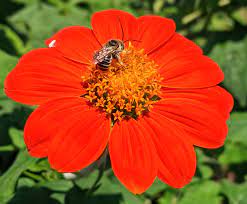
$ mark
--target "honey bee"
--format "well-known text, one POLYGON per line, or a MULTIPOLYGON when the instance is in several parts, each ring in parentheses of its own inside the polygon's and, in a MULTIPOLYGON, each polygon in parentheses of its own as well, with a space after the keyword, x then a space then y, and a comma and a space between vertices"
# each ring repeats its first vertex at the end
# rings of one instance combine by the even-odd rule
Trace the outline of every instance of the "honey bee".
POLYGON ((111 39, 105 44, 103 46, 100 50, 96 51, 93 57, 94 64, 96 64, 96 67, 103 71, 107 71, 113 59, 115 59, 121 64, 123 64, 120 57, 120 53, 124 50, 124 42, 120 40, 115 39, 111 39))

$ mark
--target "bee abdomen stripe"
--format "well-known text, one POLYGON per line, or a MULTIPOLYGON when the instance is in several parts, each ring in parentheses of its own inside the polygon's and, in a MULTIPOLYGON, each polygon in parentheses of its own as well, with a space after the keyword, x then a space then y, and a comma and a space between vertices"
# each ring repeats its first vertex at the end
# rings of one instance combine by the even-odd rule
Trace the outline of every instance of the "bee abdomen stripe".
POLYGON ((100 66, 109 67, 110 63, 109 61, 109 63, 102 61, 104 62, 99 63, 100 66))

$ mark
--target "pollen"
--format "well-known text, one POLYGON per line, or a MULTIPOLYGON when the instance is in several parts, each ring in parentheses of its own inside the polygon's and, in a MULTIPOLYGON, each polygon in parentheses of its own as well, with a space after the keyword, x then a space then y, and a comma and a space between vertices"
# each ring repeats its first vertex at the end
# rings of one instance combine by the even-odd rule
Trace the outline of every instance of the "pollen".
POLYGON ((121 63, 114 59, 107 70, 103 71, 99 69, 92 63, 89 68, 87 73, 82 77, 82 83, 86 90, 86 94, 83 95, 92 105, 107 113, 106 114, 110 116, 114 122, 130 118, 130 117, 136 119, 141 115, 151 110, 154 103, 158 101, 161 88, 161 83, 162 79, 157 70, 158 68, 157 64, 146 55, 143 49, 137 49, 129 43, 129 46, 120 54, 121 63))

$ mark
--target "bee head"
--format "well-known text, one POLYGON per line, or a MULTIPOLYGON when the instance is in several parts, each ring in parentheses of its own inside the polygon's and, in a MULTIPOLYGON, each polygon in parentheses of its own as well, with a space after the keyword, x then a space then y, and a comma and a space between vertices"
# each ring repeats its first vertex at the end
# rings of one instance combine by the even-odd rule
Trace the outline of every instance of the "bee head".
POLYGON ((111 40, 107 43, 111 46, 117 46, 118 44, 118 40, 115 40, 113 39, 111 40))
POLYGON ((124 49, 124 45, 123 41, 114 39, 113 39, 109 41, 108 41, 107 45, 112 47, 116 47, 117 49, 122 50, 124 49))

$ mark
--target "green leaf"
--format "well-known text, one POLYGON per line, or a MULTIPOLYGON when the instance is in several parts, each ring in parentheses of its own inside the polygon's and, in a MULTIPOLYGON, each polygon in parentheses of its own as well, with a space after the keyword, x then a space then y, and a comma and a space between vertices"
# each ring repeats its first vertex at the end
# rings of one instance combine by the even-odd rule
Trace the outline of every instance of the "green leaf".
POLYGON ((202 165, 199 165, 200 172, 201 172, 203 180, 204 179, 208 179, 212 177, 214 172, 213 172, 212 168, 209 167, 209 166, 201 164, 202 165))
POLYGON ((58 181, 54 181, 42 182, 38 184, 38 187, 44 187, 50 190, 54 191, 65 192, 70 190, 73 186, 73 185, 72 181, 68 180, 56 180, 58 181))
MULTIPOLYGON (((112 172, 113 171, 108 171, 104 173, 103 177, 99 180, 98 184, 96 185, 94 189, 92 189, 92 187, 96 180, 99 172, 95 171, 85 178, 81 178, 81 179, 75 181, 75 182, 82 190, 86 190, 89 188, 91 193, 92 190, 94 196, 99 196, 100 198, 103 194, 105 196, 111 194, 116 201, 117 202, 119 202, 120 195, 122 198, 120 203, 123 204, 134 204, 132 203, 139 204, 143 204, 143 199, 141 196, 135 195, 130 192, 121 184, 119 182, 115 177, 112 172)), ((108 198, 109 197, 104 198, 107 200, 108 198)))
POLYGON ((50 197, 51 198, 57 201, 62 204, 63 203, 65 203, 64 199, 65 201, 65 194, 63 193, 52 193, 50 197))
POLYGON ((9 55, 1 50, 0 51, 0 70, 1 68, 0 75, 0 115, 3 114, 12 112, 14 108, 15 108, 17 103, 14 102, 10 100, 5 96, 4 89, 4 81, 8 73, 13 69, 16 64, 19 58, 9 55))
POLYGON ((211 181, 200 181, 202 182, 198 182, 193 185, 190 185, 184 189, 184 195, 180 201, 179 200, 178 204, 191 204, 192 200, 194 202, 192 203, 209 204, 221 204, 222 199, 219 195, 220 191, 220 186, 218 183, 211 181))
POLYGON ((38 172, 48 170, 50 169, 50 167, 49 163, 47 159, 42 159, 40 160, 36 163, 35 164, 30 166, 29 169, 30 170, 33 172, 38 172))
POLYGON ((35 4, 41 1, 42 0, 14 0, 14 2, 25 4, 35 4))
POLYGON ((225 75, 224 84, 227 89, 234 95, 239 102, 242 107, 245 107, 247 104, 247 68, 246 70, 247 64, 247 37, 241 41, 235 42, 228 41, 228 42, 221 44, 216 45, 210 55, 220 66, 222 69, 225 75))
POLYGON ((221 154, 219 158, 219 162, 222 164, 237 164, 241 163, 245 161, 247 161, 247 157, 246 153, 247 145, 242 145, 244 144, 239 145, 235 143, 234 144, 230 144, 225 145, 225 149, 223 153, 224 154, 221 154))
POLYGON ((223 193, 228 197, 229 201, 230 204, 247 204, 247 182, 246 182, 242 184, 235 184, 229 181, 225 180, 223 180, 221 184, 222 186, 222 193, 223 193))
POLYGON ((3 99, 5 95, 3 92, 3 89, 4 81, 8 73, 13 69, 16 64, 18 60, 18 58, 13 56, 11 56, 1 50, 0 51, 0 70, 1 68, 0 75, 0 99, 3 99))
POLYGON ((12 142, 14 145, 15 146, 20 149, 24 149, 25 147, 25 145, 23 135, 23 131, 19 130, 15 128, 10 128, 9 130, 9 134, 11 138, 12 142))
POLYGON ((90 25, 88 12, 84 10, 80 9, 76 7, 71 7, 66 10, 58 10, 56 7, 48 5, 44 3, 40 3, 38 4, 33 4, 24 8, 9 18, 9 20, 14 28, 28 36, 30 48, 35 47, 44 47, 44 41, 49 38, 55 33, 59 30, 65 27, 75 25, 81 25, 88 26, 90 25))
POLYGON ((35 181, 29 178, 23 177, 24 178, 19 178, 18 181, 17 185, 17 189, 25 187, 33 187, 35 185, 35 181))
POLYGON ((247 130, 247 112, 236 112, 232 114, 229 120, 229 128, 228 139, 233 142, 239 143, 243 143, 247 144, 247 134, 246 136, 247 130))
POLYGON ((162 197, 159 198, 158 203, 161 204, 177 204, 179 199, 179 195, 181 195, 175 192, 176 191, 169 190, 165 192, 162 197))
POLYGON ((163 191, 168 188, 168 186, 160 180, 157 178, 151 186, 145 193, 147 195, 151 197, 152 197, 163 191))
POLYGON ((21 105, 19 105, 19 104, 15 102, 10 99, 9 99, 4 95, 3 90, 4 89, 0 89, 0 115, 6 114, 7 113, 11 113, 14 109, 15 108, 21 105))
POLYGON ((214 13, 211 19, 211 23, 209 25, 209 30, 216 31, 227 31, 232 30, 232 29, 234 25, 234 21, 229 17, 228 16, 225 12, 216 12, 218 13, 214 13))
POLYGON ((0 33, 2 33, 5 35, 2 37, 6 38, 1 40, 5 40, 1 43, 1 47, 2 49, 5 48, 5 50, 13 51, 8 48, 13 47, 15 54, 23 54, 25 51, 25 47, 23 42, 19 36, 13 30, 7 26, 3 25, 0 24, 0 33))
POLYGON ((0 152, 11 151, 15 150, 15 147, 12 145, 6 145, 4 146, 0 146, 0 152))
POLYGON ((240 23, 245 26, 247 25, 247 14, 246 16, 247 8, 245 7, 243 7, 239 9, 234 11, 233 14, 232 14, 235 19, 240 23))
POLYGON ((219 162, 224 165, 229 164, 235 164, 247 161, 247 156, 246 152, 247 146, 247 133, 246 135, 247 129, 247 113, 233 113, 230 118, 229 123, 229 131, 223 153, 219 156, 219 162))
POLYGON ((28 153, 25 151, 21 151, 18 155, 16 159, 10 168, 5 173, 5 174, 0 177, 0 192, 5 192, 0 194, 0 203, 4 203, 8 201, 14 194, 16 184, 17 180, 24 170, 25 171, 31 165, 37 161, 37 159, 30 157, 28 153))
POLYGON ((153 5, 153 9, 155 13, 159 13, 162 9, 164 5, 165 1, 166 0, 156 0, 153 5))
POLYGON ((105 10, 110 8, 114 8, 118 9, 120 8, 125 11, 130 12, 132 11, 130 7, 129 6, 129 2, 125 0, 120 0, 116 1, 112 0, 103 0, 105 1, 99 0, 85 0, 85 2, 89 4, 90 7, 93 11, 94 12, 102 10, 105 10))

